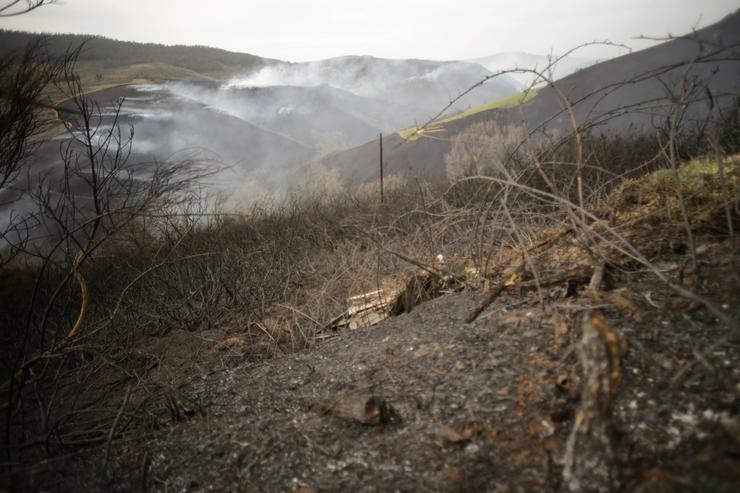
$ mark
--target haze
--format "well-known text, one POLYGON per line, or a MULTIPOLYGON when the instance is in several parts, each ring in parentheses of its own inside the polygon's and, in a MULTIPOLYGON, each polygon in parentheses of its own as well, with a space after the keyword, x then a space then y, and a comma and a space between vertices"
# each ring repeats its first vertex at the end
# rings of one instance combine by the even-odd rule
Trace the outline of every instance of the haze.
MULTIPOLYGON (((565 2, 538 0, 519 2, 496 0, 459 0, 455 2, 422 0, 359 2, 328 0, 252 0, 248 2, 179 0, 61 0, 58 5, 43 8, 29 14, 0 21, 0 28, 45 32, 67 32, 99 35, 124 40, 170 44, 204 45, 291 61, 315 60, 349 54, 363 54, 386 58, 469 59, 502 52, 561 53, 585 42, 607 40, 640 49, 657 42, 634 39, 641 35, 655 37, 682 33, 714 23, 740 6, 737 0, 698 1, 694 0, 629 0, 615 1, 573 0, 565 2)), ((624 52, 612 47, 598 46, 580 50, 578 56, 605 59, 624 52)))

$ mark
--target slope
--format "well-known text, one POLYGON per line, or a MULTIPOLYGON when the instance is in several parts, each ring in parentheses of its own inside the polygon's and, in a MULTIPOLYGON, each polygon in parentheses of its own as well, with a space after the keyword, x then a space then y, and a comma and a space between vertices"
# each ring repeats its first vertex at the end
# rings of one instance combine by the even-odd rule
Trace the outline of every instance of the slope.
MULTIPOLYGON (((122 86, 99 91, 92 95, 102 107, 103 115, 112 115, 112 105, 121 98, 128 98, 118 122, 124 128, 135 126, 135 137, 133 141, 131 161, 165 160, 172 157, 199 156, 213 158, 231 165, 230 172, 237 174, 224 177, 228 182, 223 186, 232 192, 247 175, 259 172, 263 176, 262 187, 274 190, 284 185, 285 173, 313 155, 313 148, 290 137, 260 126, 197 101, 173 97, 164 88, 154 85, 138 86, 122 86)), ((51 167, 58 159, 58 139, 44 144, 34 157, 40 168, 51 167)), ((70 112, 69 103, 59 106, 60 116, 70 122, 73 131, 78 125, 74 112, 70 112)), ((104 118, 103 125, 112 123, 104 118)), ((68 138, 63 134, 59 139, 68 138)))
MULTIPOLYGON (((427 119, 437 111, 440 105, 444 105, 468 87, 490 73, 478 64, 463 62, 443 62, 423 60, 402 60, 384 59, 367 56, 346 56, 311 62, 273 64, 240 78, 235 79, 232 84, 238 87, 296 86, 303 87, 330 86, 364 97, 380 101, 383 109, 389 114, 388 123, 394 126, 385 130, 402 128, 427 119)), ((502 77, 475 93, 470 94, 456 104, 453 109, 460 110, 516 93, 520 87, 508 77, 502 77)))
MULTIPOLYGON (((734 328, 726 326, 600 240, 592 248, 605 248, 620 268, 608 269, 602 285, 590 260, 567 226, 544 235, 550 240, 535 248, 547 310, 541 306, 530 273, 506 290, 472 323, 467 315, 486 295, 469 291, 447 294, 370 328, 329 334, 308 350, 253 363, 225 331, 181 331, 137 340, 137 381, 166 381, 156 393, 140 398, 149 411, 145 423, 125 430, 104 455, 104 444, 49 460, 43 455, 36 466, 17 470, 14 485, 21 490, 127 491, 152 488, 197 491, 492 491, 737 491, 739 433, 737 415, 740 353, 734 328), (604 425, 612 433, 604 444, 581 437, 577 448, 567 444, 591 407, 599 409, 591 437, 604 425), (614 455, 581 472, 580 481, 604 480, 595 487, 579 489, 568 484, 570 461, 600 459, 613 446, 614 455), (583 368, 592 356, 598 377, 607 379, 609 387, 595 397, 586 390, 592 375, 583 368), (595 357, 584 350, 593 324, 599 325, 595 357), (609 479, 600 476, 607 467, 614 473, 609 479)), ((665 221, 665 194, 660 173, 627 183, 592 212, 614 209, 613 226, 664 271, 680 275, 730 315, 737 285, 726 273, 733 261, 726 233, 716 229, 723 219, 716 165, 696 161, 681 169, 688 188, 703 205, 691 210, 702 271, 690 273, 687 253, 675 250, 684 233, 679 222, 665 221)), ((519 249, 503 249, 493 271, 509 273, 519 249)), ((737 155, 726 163, 733 184, 739 179, 737 155)))
POLYGON ((50 53, 55 56, 61 55, 69 49, 84 45, 79 57, 80 62, 94 65, 104 71, 129 65, 159 63, 183 68, 204 75, 222 76, 239 71, 253 70, 275 61, 246 53, 237 53, 215 48, 200 46, 167 45, 121 41, 102 37, 68 34, 38 34, 18 31, 0 30, 0 57, 10 52, 22 50, 28 43, 42 37, 50 53))
MULTIPOLYGON (((671 40, 659 45, 585 68, 556 82, 557 90, 548 86, 538 90, 538 95, 523 105, 524 116, 530 129, 566 134, 572 131, 570 116, 558 91, 562 93, 573 106, 575 119, 578 125, 596 133, 636 134, 642 132, 655 132, 656 128, 665 125, 667 113, 681 86, 679 82, 684 81, 684 97, 688 103, 683 110, 684 123, 688 126, 700 125, 706 117, 713 116, 733 105, 740 86, 740 61, 737 54, 740 43, 740 12, 728 16, 720 22, 685 37, 671 40)), ((389 147, 386 157, 390 167, 408 168, 406 163, 414 163, 414 173, 428 176, 444 171, 444 156, 450 150, 454 137, 476 123, 493 121, 503 125, 519 125, 523 119, 518 108, 502 108, 484 111, 436 125, 434 134, 389 147)), ((323 161, 329 169, 339 169, 348 180, 369 175, 359 169, 368 166, 371 159, 368 146, 359 147, 325 157, 323 161)))
MULTIPOLYGON (((480 64, 493 73, 514 69, 543 70, 553 62, 551 57, 521 52, 501 53, 470 60, 471 62, 480 64)), ((569 56, 561 59, 553 68, 553 79, 560 79, 594 64, 601 60, 569 56)), ((507 75, 520 83, 524 89, 534 83, 535 75, 526 73, 512 73, 507 75)))

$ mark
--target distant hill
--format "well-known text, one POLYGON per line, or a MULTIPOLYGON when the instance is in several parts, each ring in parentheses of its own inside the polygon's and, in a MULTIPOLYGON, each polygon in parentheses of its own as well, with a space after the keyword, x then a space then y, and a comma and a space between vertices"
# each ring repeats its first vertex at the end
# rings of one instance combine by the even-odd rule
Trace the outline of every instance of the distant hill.
POLYGON ((79 61, 85 63, 99 63, 102 69, 113 69, 136 64, 163 64, 183 68, 204 75, 222 75, 253 70, 275 61, 254 55, 201 46, 169 46, 158 44, 121 41, 101 37, 70 34, 39 34, 6 30, 0 30, 0 57, 10 52, 21 50, 30 42, 42 36, 46 38, 47 46, 52 54, 61 55, 70 48, 75 48, 85 42, 85 47, 80 54, 79 61))
MULTIPOLYGON (((426 120, 468 87, 490 75, 484 67, 474 63, 415 60, 391 60, 362 56, 350 56, 305 63, 289 63, 198 47, 174 47, 120 42, 97 38, 89 41, 78 62, 81 79, 90 96, 109 112, 117 98, 126 97, 119 123, 135 126, 134 157, 140 161, 151 157, 162 160, 182 149, 199 149, 225 162, 254 185, 252 189, 279 190, 290 181, 289 177, 306 162, 325 153, 362 144, 382 132, 390 133, 426 120)), ((462 100, 452 110, 457 111, 515 94, 518 86, 512 79, 501 77, 462 100)), ((80 36, 52 36, 47 40, 52 53, 63 53, 68 45, 83 41, 80 36)), ((33 39, 32 35, 6 32, 18 48, 33 39)), ((45 148, 39 166, 54 159, 54 153, 45 148)), ((73 120, 62 101, 59 108, 62 118, 73 120)))
MULTIPOLYGON (((685 118, 690 126, 697 124, 712 111, 735 104, 740 92, 740 12, 736 12, 717 23, 687 36, 585 68, 557 81, 557 86, 572 103, 578 125, 589 123, 590 130, 596 133, 629 134, 646 131, 654 133, 657 127, 665 123, 666 111, 671 99, 670 89, 686 76, 690 85, 697 83, 702 92, 693 95, 696 100, 686 107, 685 118), (711 101, 707 96, 707 91, 711 92, 711 101)), ((452 139, 475 123, 484 122, 497 122, 502 125, 519 124, 522 116, 517 108, 499 108, 479 112, 441 124, 429 138, 405 140, 399 136, 389 137, 385 155, 387 172, 427 176, 445 173, 444 157, 452 148, 452 139)), ((324 156, 321 164, 351 182, 362 182, 376 178, 377 157, 376 142, 324 156)), ((542 127, 563 134, 571 131, 571 125, 562 101, 553 87, 543 87, 534 98, 523 104, 524 115, 531 129, 542 127)))
MULTIPOLYGON (((109 114, 118 98, 126 99, 119 123, 136 128, 132 159, 143 161, 150 159, 164 160, 184 149, 212 156, 230 165, 234 175, 227 187, 231 190, 278 191, 290 182, 290 176, 307 161, 325 153, 362 144, 382 132, 389 133, 428 119, 463 90, 490 74, 482 65, 465 62, 444 62, 420 60, 390 60, 364 56, 350 56, 305 63, 290 63, 205 47, 171 46, 126 42, 75 35, 50 35, 45 37, 48 50, 56 56, 85 42, 76 67, 86 92, 109 114)), ((502 77, 461 101, 453 109, 458 111, 516 93, 518 86, 512 79, 502 77)), ((0 30, 0 55, 21 49, 41 35, 0 30)), ((37 154, 37 169, 46 169, 59 159, 55 151, 58 141, 44 144, 37 154)), ((77 124, 60 94, 59 115, 75 128, 77 124)))
MULTIPOLYGON (((327 86, 380 102, 386 115, 385 122, 379 125, 387 130, 396 130, 430 118, 443 106, 473 84, 482 81, 490 72, 484 67, 475 63, 455 61, 435 61, 411 59, 398 60, 377 58, 368 56, 345 56, 312 62, 296 63, 279 62, 265 67, 242 78, 235 79, 231 84, 237 87, 265 87, 286 86, 309 87, 327 86)), ((517 93, 519 86, 512 78, 500 77, 459 101, 450 111, 459 111, 517 93)))
MULTIPOLYGON (((307 161, 349 182, 360 183, 374 178, 377 161, 377 133, 387 134, 386 157, 388 172, 428 176, 444 172, 444 159, 455 136, 477 122, 520 123, 519 109, 498 102, 515 100, 525 80, 503 75, 484 83, 448 109, 445 120, 433 134, 411 141, 390 133, 425 123, 462 92, 483 81, 490 73, 513 67, 544 68, 548 58, 522 53, 494 55, 473 61, 390 60, 365 56, 348 56, 303 63, 291 63, 207 47, 146 44, 75 35, 49 35, 46 40, 51 53, 60 54, 86 40, 78 66, 83 83, 93 98, 105 106, 118 96, 127 95, 127 105, 135 109, 122 120, 136 127, 135 150, 144 157, 164 158, 184 147, 204 148, 246 173, 263 173, 254 180, 274 191, 294 180, 290 176, 307 161), (150 98, 147 104, 136 106, 137 98, 150 98), (155 82, 147 89, 140 85, 155 82)), ((573 103, 578 122, 593 121, 597 132, 630 131, 655 124, 661 117, 660 111, 640 103, 667 101, 666 88, 680 77, 683 69, 672 68, 722 44, 736 47, 740 42, 740 14, 735 14, 694 34, 697 39, 680 39, 591 66, 592 60, 571 57, 561 61, 554 71, 558 87, 573 103), (602 118, 619 108, 639 106, 639 110, 613 118, 602 118)), ((740 85, 739 57, 727 61, 725 54, 692 66, 691 77, 705 82, 720 105, 737 92, 740 85)), ((549 129, 568 132, 570 127, 557 93, 550 87, 540 87, 535 97, 522 104, 531 129, 546 121, 549 129)), ((21 48, 40 35, 0 30, 0 56, 21 48)))
MULTIPOLYGON (((126 102, 119 116, 119 121, 126 129, 130 124, 135 130, 130 161, 142 163, 194 157, 214 158, 232 166, 228 173, 219 178, 218 188, 231 192, 238 192, 246 183, 248 174, 260 174, 252 178, 255 190, 278 189, 284 181, 283 175, 292 171, 296 165, 310 158, 315 153, 312 148, 287 136, 211 107, 193 99, 175 96, 162 90, 158 84, 120 86, 99 91, 95 96, 103 111, 104 124, 110 124, 114 102, 125 96, 126 102)), ((56 139, 43 143, 34 154, 36 171, 54 169, 58 163, 60 139, 67 139, 63 134, 56 139)), ((77 130, 81 124, 72 103, 66 102, 58 107, 59 115, 77 130)))
POLYGON ((184 81, 168 84, 160 89, 176 100, 198 102, 213 111, 224 113, 289 138, 317 151, 322 152, 358 145, 380 132, 389 122, 388 102, 356 95, 344 90, 324 85, 311 87, 287 86, 245 87, 184 81))

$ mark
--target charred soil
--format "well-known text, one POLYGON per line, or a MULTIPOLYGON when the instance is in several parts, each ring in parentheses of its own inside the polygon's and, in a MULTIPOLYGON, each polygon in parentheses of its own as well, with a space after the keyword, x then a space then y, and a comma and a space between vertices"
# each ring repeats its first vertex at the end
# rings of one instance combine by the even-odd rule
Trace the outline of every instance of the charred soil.
MULTIPOLYGON (((662 272, 711 303, 686 297, 627 256, 612 252, 602 265, 587 256, 574 233, 565 227, 530 252, 538 265, 537 288, 533 274, 525 267, 494 296, 471 289, 445 294, 369 328, 333 332, 310 349, 258 362, 241 363, 238 339, 223 339, 228 334, 176 332, 146 341, 150 358, 157 361, 140 377, 168 379, 167 375, 178 375, 165 398, 159 400, 148 428, 123 429, 107 453, 106 445, 44 460, 4 477, 5 487, 21 490, 88 491, 174 490, 183 491, 558 491, 592 486, 631 491, 737 491, 740 487, 740 337, 737 330, 738 292, 737 253, 724 232, 726 209, 707 199, 712 190, 701 189, 702 202, 690 202, 695 238, 696 264, 692 260, 680 221, 669 220, 675 208, 660 190, 660 174, 647 181, 629 182, 600 206, 604 214, 611 208, 611 224, 662 272), (601 430, 608 473, 601 479, 597 470, 579 474, 579 464, 595 458, 579 456, 595 446, 596 428, 601 430), (588 326, 598 329, 596 357, 584 346, 588 326), (604 388, 584 370, 604 372, 604 388)), ((518 252, 501 252, 495 281, 509 278, 518 252)), ((590 250, 607 254, 614 247, 594 238, 590 250)), ((738 228, 736 208, 731 217, 738 228)))

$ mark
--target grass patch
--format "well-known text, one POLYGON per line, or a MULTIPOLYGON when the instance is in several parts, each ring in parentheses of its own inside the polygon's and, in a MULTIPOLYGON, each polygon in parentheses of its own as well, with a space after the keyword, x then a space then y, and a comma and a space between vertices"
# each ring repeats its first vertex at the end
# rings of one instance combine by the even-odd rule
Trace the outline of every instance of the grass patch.
MULTIPOLYGON (((740 155, 727 156, 724 161, 724 182, 721 176, 718 163, 711 157, 697 158, 682 164, 678 169, 682 192, 688 214, 692 221, 707 222, 709 217, 721 210, 724 203, 723 188, 729 192, 730 204, 733 208, 738 201, 737 191, 740 186, 740 155)), ((662 210, 666 220, 677 221, 681 220, 681 214, 673 171, 669 169, 660 169, 638 179, 625 180, 613 195, 610 201, 618 210, 627 211, 638 216, 647 215, 647 211, 662 210), (640 207, 630 207, 630 204, 640 204, 640 207)))
MULTIPOLYGON (((437 129, 441 125, 468 117, 488 110, 497 109, 509 108, 528 101, 534 98, 537 94, 537 90, 533 89, 528 91, 518 93, 487 103, 467 109, 440 119, 436 121, 427 128, 426 131, 437 129)), ((418 127, 410 127, 399 132, 399 135, 406 140, 415 140, 419 138, 418 127)))
MULTIPOLYGON (((682 188, 684 192, 694 195, 709 193, 719 193, 721 179, 719 169, 719 164, 713 159, 704 157, 692 160, 680 166, 678 170, 682 188)), ((675 192, 675 184, 673 173, 670 169, 662 169, 652 174, 649 179, 649 185, 659 192, 675 192)), ((725 178, 728 188, 733 189, 738 185, 740 156, 736 155, 725 159, 725 178)))

